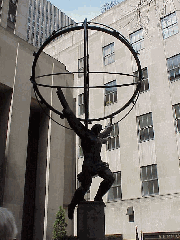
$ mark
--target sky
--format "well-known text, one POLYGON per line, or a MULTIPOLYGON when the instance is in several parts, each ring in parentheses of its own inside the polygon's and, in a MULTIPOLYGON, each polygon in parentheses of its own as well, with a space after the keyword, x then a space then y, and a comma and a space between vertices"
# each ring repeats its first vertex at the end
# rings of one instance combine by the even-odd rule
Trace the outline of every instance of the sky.
POLYGON ((49 0, 51 3, 57 7, 68 16, 72 18, 74 21, 79 22, 83 22, 86 17, 88 21, 89 20, 90 20, 97 16, 101 14, 101 7, 106 3, 110 2, 110 0, 62 0, 49 0))

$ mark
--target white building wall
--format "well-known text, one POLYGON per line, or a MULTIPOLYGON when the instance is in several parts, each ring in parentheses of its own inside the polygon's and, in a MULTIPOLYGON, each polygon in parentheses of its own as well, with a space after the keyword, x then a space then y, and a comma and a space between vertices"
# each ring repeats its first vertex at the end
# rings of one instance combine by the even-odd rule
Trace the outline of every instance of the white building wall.
MULTIPOLYGON (((166 59, 180 53, 179 33, 163 40, 160 18, 176 11, 177 20, 180 32, 180 15, 179 10, 180 2, 171 0, 167 2, 161 1, 137 1, 125 0, 117 6, 95 18, 91 22, 98 22, 113 27, 129 39, 129 34, 141 28, 144 30, 144 49, 140 50, 139 58, 143 69, 147 66, 150 89, 146 93, 141 93, 135 107, 127 117, 119 123, 120 148, 115 150, 106 151, 105 146, 102 150, 102 160, 110 163, 110 169, 114 172, 121 171, 122 199, 111 202, 107 202, 107 193, 104 199, 106 206, 106 234, 111 234, 118 233, 123 234, 123 239, 135 239, 135 226, 138 226, 139 238, 141 232, 157 232, 180 231, 179 222, 179 208, 180 178, 179 169, 180 137, 175 131, 172 105, 180 103, 180 94, 179 96, 180 85, 179 81, 169 82, 168 77, 166 59), (157 169, 159 188, 159 194, 147 197, 142 197, 141 188, 140 167, 153 164, 157 164, 157 169), (136 117, 151 112, 152 112, 154 134, 154 140, 138 143, 137 126, 136 117), (134 222, 129 222, 127 214, 127 208, 133 206, 134 212, 134 222)), ((135 65, 128 50, 118 41, 112 37, 99 32, 90 32, 89 46, 90 71, 108 71, 115 72, 122 71, 126 73, 130 73, 135 70, 135 65), (112 42, 115 42, 115 62, 107 66, 103 66, 103 62, 102 47, 112 42)), ((69 71, 78 71, 78 59, 83 57, 83 33, 79 31, 68 34, 61 39, 56 41, 49 46, 46 51, 64 63, 69 71)), ((127 101, 128 96, 132 96, 132 90, 124 88, 118 88, 118 102, 108 107, 104 107, 104 95, 101 89, 90 90, 90 117, 101 117, 105 114, 113 112, 118 106, 127 101)), ((101 75, 90 74, 90 86, 102 85, 115 79, 121 83, 122 77, 105 74, 101 75)), ((91 187, 91 200, 93 200, 97 190, 98 185, 101 179, 93 179, 93 183, 91 187)), ((75 73, 74 86, 83 86, 83 78, 79 78, 75 73)), ((77 159, 78 172, 81 171, 82 159, 77 159)), ((123 115, 121 114, 112 119, 115 124, 123 115)), ((74 92, 75 98, 84 91, 80 89, 74 92)), ((103 127, 108 123, 102 120, 103 127)))

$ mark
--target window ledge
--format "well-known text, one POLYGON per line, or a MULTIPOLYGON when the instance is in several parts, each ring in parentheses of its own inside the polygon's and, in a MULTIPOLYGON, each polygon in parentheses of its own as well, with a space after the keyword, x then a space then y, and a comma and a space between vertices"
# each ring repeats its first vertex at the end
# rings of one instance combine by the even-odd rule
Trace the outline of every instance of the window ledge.
POLYGON ((139 143, 149 142, 154 140, 154 138, 152 139, 145 140, 143 141, 139 141, 139 143))

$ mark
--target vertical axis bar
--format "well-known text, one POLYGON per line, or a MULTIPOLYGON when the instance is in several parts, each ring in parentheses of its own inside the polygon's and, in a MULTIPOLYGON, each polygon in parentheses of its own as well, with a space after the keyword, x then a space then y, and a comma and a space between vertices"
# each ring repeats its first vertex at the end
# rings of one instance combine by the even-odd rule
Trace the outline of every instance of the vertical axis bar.
POLYGON ((89 65, 88 48, 88 38, 87 21, 87 17, 84 21, 84 52, 84 98, 85 114, 85 127, 88 129, 89 110, 89 65))

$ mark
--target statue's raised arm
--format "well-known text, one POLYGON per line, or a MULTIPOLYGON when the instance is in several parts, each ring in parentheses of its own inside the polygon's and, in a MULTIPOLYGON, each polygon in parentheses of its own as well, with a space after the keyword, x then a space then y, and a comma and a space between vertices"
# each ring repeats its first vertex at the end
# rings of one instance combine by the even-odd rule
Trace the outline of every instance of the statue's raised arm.
POLYGON ((70 126, 79 137, 82 138, 84 137, 87 131, 85 127, 80 121, 81 120, 77 119, 75 115, 70 108, 65 98, 61 88, 59 86, 57 89, 57 94, 60 101, 63 107, 63 114, 66 119, 67 117, 67 120, 70 126))

